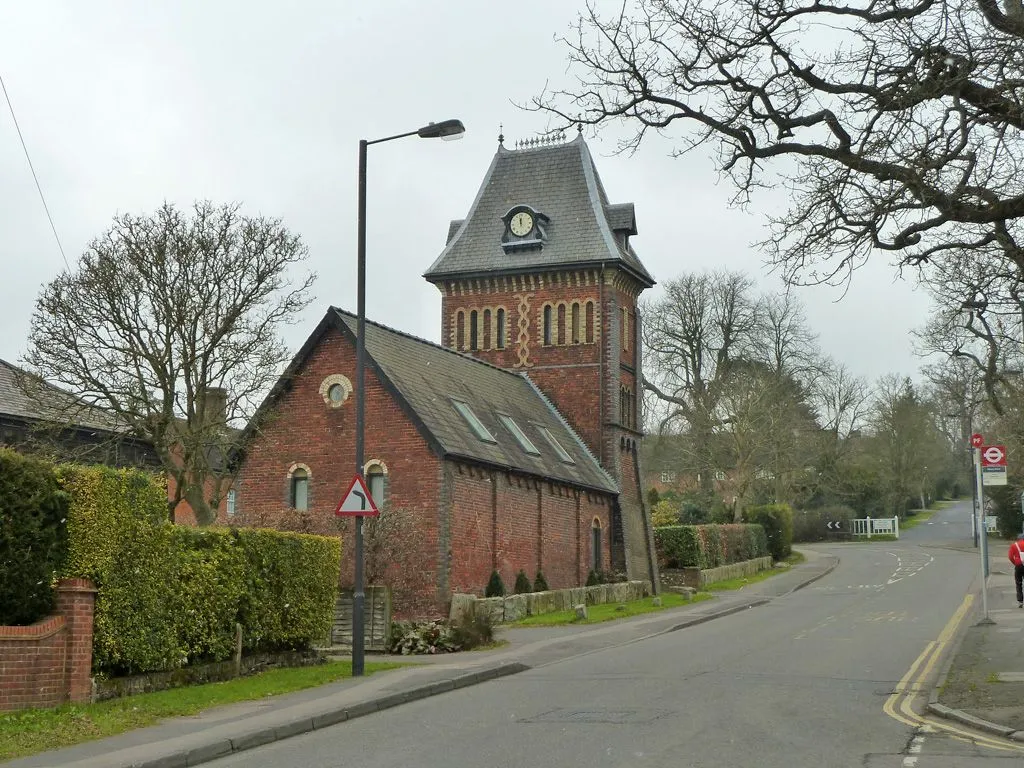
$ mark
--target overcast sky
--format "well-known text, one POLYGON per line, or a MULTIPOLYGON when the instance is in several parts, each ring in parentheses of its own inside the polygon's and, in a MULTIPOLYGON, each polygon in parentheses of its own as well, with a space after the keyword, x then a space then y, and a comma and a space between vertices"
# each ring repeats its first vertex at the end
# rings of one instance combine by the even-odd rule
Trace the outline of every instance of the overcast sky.
MULTIPOLYGON (((546 86, 568 83, 566 50, 553 38, 568 28, 582 2, 562 0, 416 2, 412 0, 262 2, 214 0, 50 2, 5 3, 0 13, 0 67, 69 262, 74 265, 86 244, 120 212, 149 213, 165 200, 185 205, 196 199, 242 202, 245 212, 280 217, 309 246, 312 268, 319 273, 315 302, 285 337, 297 349, 331 303, 355 310, 355 211, 357 142, 417 128, 426 122, 461 117, 468 131, 459 143, 407 139, 369 149, 368 314, 372 319, 436 341, 439 335, 439 294, 420 277, 443 248, 449 220, 465 216, 495 150, 501 123, 509 146, 547 128, 545 117, 515 108, 546 86)), ((751 272, 766 289, 780 286, 751 244, 764 236, 761 212, 728 208, 731 191, 704 156, 671 159, 671 140, 654 138, 632 157, 614 155, 615 131, 587 139, 612 202, 635 202, 639 234, 632 242, 650 272, 662 283, 684 271, 718 266, 751 272)), ((909 330, 925 321, 927 297, 900 279, 884 254, 856 274, 849 292, 822 287, 797 290, 824 349, 869 379, 888 372, 914 373, 920 363, 912 354, 909 330)), ((64 267, 5 102, 0 101, 0 356, 14 363, 23 352, 35 297, 64 267)), ((757 201, 762 212, 784 201, 768 192, 757 201)))

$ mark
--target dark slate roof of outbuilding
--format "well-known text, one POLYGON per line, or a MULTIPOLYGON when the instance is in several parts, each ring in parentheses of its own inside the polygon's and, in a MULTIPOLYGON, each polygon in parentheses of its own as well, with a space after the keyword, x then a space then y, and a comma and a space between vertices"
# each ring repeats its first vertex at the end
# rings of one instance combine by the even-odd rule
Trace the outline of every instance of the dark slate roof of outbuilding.
MULTIPOLYGON (((366 322, 366 347, 369 361, 397 393, 445 455, 464 458, 606 492, 617 492, 617 486, 553 406, 527 377, 372 322, 366 322), (466 402, 497 442, 489 443, 479 439, 452 403, 453 398, 466 402), (498 419, 498 413, 510 416, 526 434, 539 451, 539 457, 526 453, 514 437, 498 419), (560 460, 552 447, 537 429, 545 426, 576 462, 571 465, 560 460)), ((354 342, 357 324, 356 316, 336 308, 331 311, 345 324, 354 342)))
POLYGON ((649 287, 654 281, 630 246, 625 246, 613 233, 618 228, 636 234, 632 204, 610 205, 586 143, 581 135, 566 143, 511 150, 500 145, 468 215, 458 226, 452 222, 446 247, 424 275, 430 281, 503 272, 531 271, 605 263, 618 263, 649 287), (551 219, 546 227, 547 239, 542 248, 505 252, 501 245, 504 224, 500 218, 518 204, 528 205, 551 219))
POLYGON ((84 404, 69 393, 5 361, 0 359, 0 416, 8 416, 27 421, 40 421, 80 428, 122 433, 125 429, 114 416, 96 407, 84 404))

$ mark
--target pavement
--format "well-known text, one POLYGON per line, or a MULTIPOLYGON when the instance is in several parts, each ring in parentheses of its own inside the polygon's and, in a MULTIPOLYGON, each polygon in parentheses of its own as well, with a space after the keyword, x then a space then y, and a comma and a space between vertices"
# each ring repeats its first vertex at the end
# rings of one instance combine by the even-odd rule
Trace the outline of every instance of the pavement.
MULTIPOLYGON (((500 628, 497 636, 508 644, 497 649, 429 657, 400 657, 411 666, 257 701, 217 707, 193 717, 175 718, 151 727, 5 763, 8 768, 35 768, 65 766, 80 768, 174 768, 197 765, 418 700, 517 673, 625 646, 757 608, 805 587, 830 573, 839 563, 838 555, 802 549, 808 560, 769 579, 706 601, 642 616, 595 625, 540 628, 500 628)), ((368 656, 369 661, 395 658, 368 656)))
POLYGON ((961 632, 958 644, 948 663, 945 675, 940 676, 928 706, 932 713, 986 732, 1024 742, 1024 611, 1017 607, 1012 566, 1005 556, 1010 542, 1002 539, 990 539, 990 565, 988 583, 989 622, 985 622, 981 598, 975 600, 973 619, 961 632))

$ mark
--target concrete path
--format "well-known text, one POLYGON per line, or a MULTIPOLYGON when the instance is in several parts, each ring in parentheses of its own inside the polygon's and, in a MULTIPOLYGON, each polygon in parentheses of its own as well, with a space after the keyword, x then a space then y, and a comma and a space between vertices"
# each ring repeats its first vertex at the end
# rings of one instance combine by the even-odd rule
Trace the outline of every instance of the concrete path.
MULTIPOLYGON (((694 605, 597 625, 542 628, 503 628, 498 635, 509 644, 496 650, 430 657, 427 663, 258 701, 218 707, 193 717, 181 718, 114 737, 6 763, 9 768, 34 768, 62 766, 81 768, 173 768, 191 766, 333 725, 396 706, 531 669, 538 670, 555 663, 617 649, 752 609, 811 584, 829 573, 839 563, 836 555, 807 550, 807 561, 765 581, 694 605)), ((403 661, 425 661, 414 657, 403 657, 403 661)))

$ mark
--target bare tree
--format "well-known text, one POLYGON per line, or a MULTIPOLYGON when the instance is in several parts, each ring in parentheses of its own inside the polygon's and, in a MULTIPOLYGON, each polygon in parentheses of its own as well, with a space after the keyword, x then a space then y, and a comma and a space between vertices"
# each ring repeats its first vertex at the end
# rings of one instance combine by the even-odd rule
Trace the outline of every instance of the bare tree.
POLYGON ((36 303, 25 362, 41 377, 70 391, 84 407, 101 407, 128 432, 151 443, 171 481, 170 513, 185 498, 202 524, 213 520, 227 486, 227 455, 235 436, 231 426, 247 419, 288 360, 288 349, 279 335, 280 326, 293 320, 308 303, 314 274, 290 274, 306 257, 306 247, 276 219, 242 217, 237 205, 198 204, 188 213, 166 204, 150 216, 118 215, 109 229, 92 242, 72 272, 63 274, 46 286, 36 303))
POLYGON ((966 253, 974 260, 1001 259, 1024 266, 1022 217, 1024 213, 1024 10, 1016 0, 920 0, 800 3, 771 0, 629 0, 612 12, 591 3, 565 42, 576 83, 567 89, 539 95, 532 104, 569 124, 623 123, 632 130, 622 149, 634 148, 651 132, 676 132, 678 154, 708 145, 716 154, 718 168, 733 181, 741 204, 759 187, 782 181, 792 194, 792 209, 772 222, 767 254, 789 279, 817 282, 842 279, 874 250, 890 251, 902 264, 920 264, 966 253))
POLYGON ((731 364, 751 351, 757 322, 751 279, 736 273, 707 272, 686 274, 666 284, 664 297, 644 306, 645 388, 654 394, 664 406, 658 414, 657 432, 686 432, 689 436, 690 458, 705 487, 710 488, 712 463, 711 436, 718 424, 716 412, 727 384, 731 364))

